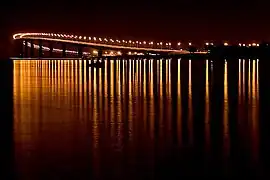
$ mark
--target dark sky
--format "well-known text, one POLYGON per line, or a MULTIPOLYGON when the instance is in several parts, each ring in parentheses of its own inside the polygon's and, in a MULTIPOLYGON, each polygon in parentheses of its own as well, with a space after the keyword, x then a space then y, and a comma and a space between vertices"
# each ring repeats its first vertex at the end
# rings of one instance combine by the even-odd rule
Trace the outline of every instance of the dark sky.
POLYGON ((212 1, 194 0, 184 1, 180 0, 176 1, 130 1, 106 1, 98 0, 94 1, 90 0, 86 2, 77 0, 61 1, 32 1, 36 3, 31 3, 30 1, 14 2, 11 9, 5 8, 9 15, 5 16, 7 31, 10 33, 18 31, 42 31, 50 32, 52 31, 78 33, 83 35, 100 36, 109 36, 130 39, 169 40, 171 41, 180 40, 184 42, 191 40, 199 43, 205 40, 215 40, 219 41, 224 40, 234 41, 265 40, 270 40, 270 28, 268 8, 270 4, 266 1, 246 1, 230 0, 224 1, 220 0, 212 1))

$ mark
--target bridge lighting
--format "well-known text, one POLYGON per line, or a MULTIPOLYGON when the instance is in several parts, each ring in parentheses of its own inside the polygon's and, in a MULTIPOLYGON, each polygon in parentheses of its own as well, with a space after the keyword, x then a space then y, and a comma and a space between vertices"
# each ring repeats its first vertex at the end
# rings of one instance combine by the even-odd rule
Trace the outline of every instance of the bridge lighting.
POLYGON ((252 46, 256 46, 256 43, 252 43, 252 46))
POLYGON ((94 41, 96 41, 96 37, 93 37, 94 41))
POLYGON ((76 39, 77 39, 77 36, 73 37, 76 39))
POLYGON ((151 42, 149 43, 153 45, 153 42, 151 42))
POLYGON ((215 44, 211 43, 209 44, 213 45, 215 44))
POLYGON ((131 55, 131 52, 127 53, 130 55, 131 55))
POLYGON ((121 55, 121 52, 119 51, 116 53, 119 55, 121 55))
POLYGON ((131 43, 131 40, 129 40, 129 43, 131 43))
POLYGON ((159 43, 156 44, 159 45, 159 43))
POLYGON ((57 34, 58 37, 60 37, 60 34, 57 34))
POLYGON ((259 47, 259 44, 256 44, 257 47, 259 47))
POLYGON ((100 39, 99 37, 99 41, 102 41, 101 37, 100 39))
POLYGON ((190 42, 187 44, 190 46, 193 44, 190 42))
POLYGON ((98 51, 94 50, 93 53, 94 54, 98 54, 98 51))
POLYGON ((177 45, 180 46, 181 44, 179 41, 177 45))
POLYGON ((160 42, 160 46, 161 45, 164 43, 160 42))
POLYGON ((243 46, 246 46, 244 43, 243 46))
POLYGON ((143 41, 143 44, 146 44, 146 41, 143 41))
POLYGON ((138 43, 141 44, 141 42, 138 43))
POLYGON ((133 44, 135 44, 134 40, 132 43, 133 44))
POLYGON ((207 46, 210 44, 208 42, 204 44, 207 46))
POLYGON ((89 40, 91 40, 91 37, 88 37, 89 40))
POLYGON ((168 43, 170 47, 171 45, 170 41, 169 43, 168 43))
POLYGON ((228 43, 226 42, 225 41, 224 46, 228 46, 228 43))
POLYGON ((239 46, 242 46, 241 42, 240 44, 239 42, 239 46))
POLYGON ((251 45, 252 44, 248 44, 249 48, 251 45))
POLYGON ((105 55, 106 54, 109 52, 105 51, 105 55))
POLYGON ((84 36, 84 40, 86 40, 86 36, 84 36))
POLYGON ((83 38, 81 37, 83 36, 79 36, 79 39, 83 38))

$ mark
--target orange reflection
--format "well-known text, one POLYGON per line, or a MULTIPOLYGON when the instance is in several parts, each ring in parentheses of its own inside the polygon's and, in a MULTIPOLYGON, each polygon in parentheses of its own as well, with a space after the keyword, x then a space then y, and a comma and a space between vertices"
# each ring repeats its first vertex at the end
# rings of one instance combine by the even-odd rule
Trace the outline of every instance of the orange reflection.
POLYGON ((181 145, 182 141, 182 134, 181 136, 182 130, 182 104, 181 99, 182 101, 181 94, 181 59, 178 59, 178 76, 177 87, 178 91, 177 92, 177 98, 178 96, 177 101, 177 128, 178 144, 181 145))
POLYGON ((228 77, 227 66, 227 62, 225 62, 224 69, 224 93, 223 112, 223 133, 224 149, 227 156, 229 152, 230 141, 229 138, 229 121, 228 116, 229 112, 228 91, 228 82, 227 75, 228 77))
POLYGON ((205 93, 205 131, 206 147, 208 151, 210 144, 210 117, 209 113, 210 109, 209 94, 209 62, 210 61, 206 60, 206 76, 205 93))
POLYGON ((258 122, 259 116, 259 109, 258 105, 259 105, 258 101, 257 92, 258 83, 257 79, 258 74, 256 73, 257 69, 256 66, 258 61, 254 60, 252 62, 252 94, 249 95, 253 96, 250 98, 252 99, 250 103, 251 105, 251 135, 252 151, 253 159, 256 161, 258 159, 259 149, 259 126, 258 122))
POLYGON ((189 74, 188 91, 188 124, 189 136, 190 144, 193 144, 193 114, 192 97, 192 64, 190 59, 189 62, 189 74))

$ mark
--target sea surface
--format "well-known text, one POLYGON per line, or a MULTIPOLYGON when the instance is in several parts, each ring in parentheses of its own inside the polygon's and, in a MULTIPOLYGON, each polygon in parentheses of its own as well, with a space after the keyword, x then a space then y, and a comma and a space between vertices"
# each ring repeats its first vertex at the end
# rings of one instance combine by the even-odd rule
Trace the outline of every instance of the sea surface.
POLYGON ((12 133, 13 145, 13 171, 16 179, 36 180, 43 179, 175 179, 181 177, 258 177, 267 176, 269 171, 270 135, 269 77, 267 67, 258 59, 210 60, 204 59, 200 60, 178 59, 173 58, 163 59, 142 59, 133 59, 105 60, 105 66, 101 68, 87 67, 87 61, 77 60, 16 60, 12 61, 13 89, 13 129, 12 133))

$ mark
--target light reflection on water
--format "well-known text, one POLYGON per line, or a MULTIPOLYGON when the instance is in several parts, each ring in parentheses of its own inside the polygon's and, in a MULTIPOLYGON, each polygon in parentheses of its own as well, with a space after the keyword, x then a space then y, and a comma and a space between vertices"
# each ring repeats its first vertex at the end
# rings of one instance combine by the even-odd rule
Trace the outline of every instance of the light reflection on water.
MULTIPOLYGON (((137 178, 146 176, 155 176, 161 172, 159 168, 172 167, 170 171, 186 173, 187 168, 191 167, 195 157, 209 159, 221 156, 229 163, 235 149, 249 152, 246 158, 253 162, 258 162, 259 156, 258 110, 259 104, 259 75, 258 60, 241 60, 234 62, 217 62, 212 64, 210 60, 197 61, 176 59, 166 59, 168 60, 142 59, 111 60, 105 62, 105 68, 86 68, 86 61, 76 60, 14 60, 14 124, 15 160, 18 174, 27 179, 44 177, 86 177, 137 178), (241 146, 235 147, 235 138, 241 146), (205 155, 198 155, 201 151, 205 151, 205 155)), ((193 171, 198 171, 200 164, 193 167, 193 171)))

